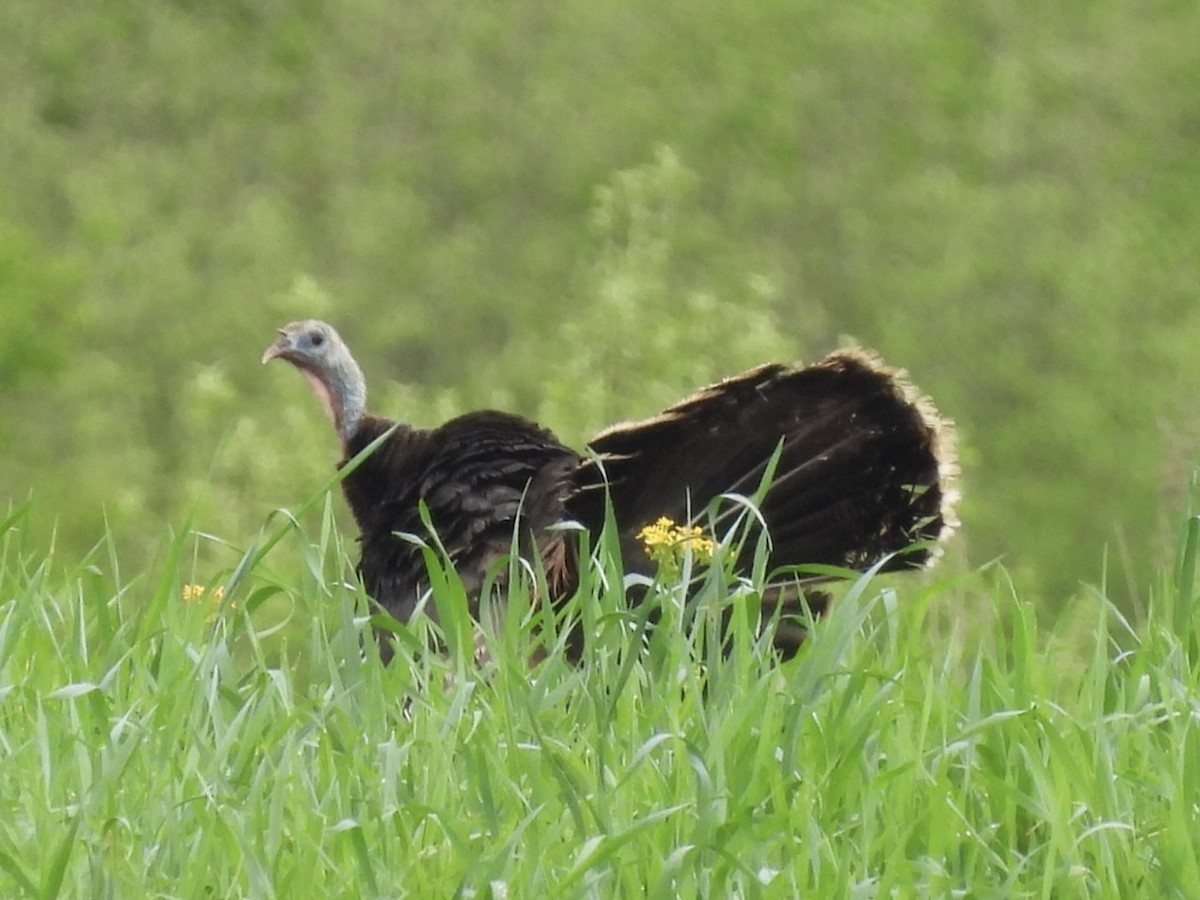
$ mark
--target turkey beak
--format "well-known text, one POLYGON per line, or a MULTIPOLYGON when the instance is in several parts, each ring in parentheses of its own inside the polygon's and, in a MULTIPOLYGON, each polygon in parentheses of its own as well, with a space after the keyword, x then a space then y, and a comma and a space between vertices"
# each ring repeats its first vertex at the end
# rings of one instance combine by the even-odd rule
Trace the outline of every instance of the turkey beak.
POLYGON ((281 329, 279 332, 280 336, 274 343, 267 348, 262 357, 261 362, 265 364, 272 360, 286 353, 292 346, 290 337, 287 332, 281 329))

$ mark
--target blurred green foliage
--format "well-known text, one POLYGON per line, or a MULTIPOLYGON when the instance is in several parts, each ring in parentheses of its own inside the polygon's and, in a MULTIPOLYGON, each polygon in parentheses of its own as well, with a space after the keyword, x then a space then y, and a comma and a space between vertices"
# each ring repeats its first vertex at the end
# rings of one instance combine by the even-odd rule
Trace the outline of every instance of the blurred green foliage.
POLYGON ((70 344, 75 336, 69 333, 76 297, 77 281, 68 266, 11 223, 0 220, 0 295, 5 299, 0 308, 0 333, 3 337, 4 352, 0 357, 0 389, 7 390, 20 386, 23 381, 53 374, 65 364, 70 344))
POLYGON ((0 485, 14 499, 35 492, 42 526, 73 547, 89 546, 109 518, 127 555, 145 556, 161 544, 162 523, 191 508, 201 529, 242 540, 273 505, 294 505, 330 471, 335 441, 299 378, 257 363, 277 324, 317 313, 336 322, 362 359, 378 410, 425 423, 485 403, 537 415, 573 443, 612 419, 643 416, 688 389, 769 357, 813 358, 849 335, 904 365, 961 426, 967 496, 961 545, 978 562, 998 554, 1052 606, 1097 572, 1106 546, 1133 577, 1161 556, 1197 450, 1200 206, 1200 72, 1193 57, 1200 7, 1180 3, 1051 5, 921 0, 901 6, 804 2, 510 3, 500 6, 364 3, 124 2, 45 9, 33 0, 0 4, 0 291, 0 485))

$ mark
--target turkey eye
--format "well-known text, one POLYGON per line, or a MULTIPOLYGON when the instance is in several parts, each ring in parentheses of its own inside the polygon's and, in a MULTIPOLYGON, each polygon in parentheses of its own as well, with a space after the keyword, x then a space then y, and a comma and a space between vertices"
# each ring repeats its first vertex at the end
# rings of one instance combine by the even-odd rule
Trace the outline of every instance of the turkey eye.
POLYGON ((311 343, 315 347, 320 347, 324 342, 324 336, 319 333, 313 333, 310 338, 311 343))

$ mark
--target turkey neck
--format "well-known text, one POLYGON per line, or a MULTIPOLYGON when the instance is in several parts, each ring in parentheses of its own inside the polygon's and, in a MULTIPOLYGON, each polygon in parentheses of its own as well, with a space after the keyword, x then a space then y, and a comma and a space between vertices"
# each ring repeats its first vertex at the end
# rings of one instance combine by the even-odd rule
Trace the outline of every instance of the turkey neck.
POLYGON ((333 423, 344 449, 348 451, 353 439, 358 432, 364 416, 366 401, 366 386, 362 372, 353 358, 347 351, 339 354, 318 370, 301 367, 301 372, 309 381, 333 423))

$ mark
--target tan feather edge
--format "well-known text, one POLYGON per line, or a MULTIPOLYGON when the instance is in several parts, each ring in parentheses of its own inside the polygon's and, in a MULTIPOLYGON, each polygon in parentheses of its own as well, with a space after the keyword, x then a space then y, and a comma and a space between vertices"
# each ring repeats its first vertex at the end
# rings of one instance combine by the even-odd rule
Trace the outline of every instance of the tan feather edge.
POLYGON ((932 566, 944 553, 944 546, 961 524, 957 514, 957 505, 961 498, 959 483, 961 472, 958 460, 956 426, 954 420, 942 415, 931 397, 923 392, 913 383, 907 370, 887 364, 879 353, 864 347, 849 347, 830 353, 814 365, 819 366, 838 359, 848 359, 887 376, 897 396, 905 403, 917 411, 930 436, 931 449, 938 466, 938 477, 942 495, 939 512, 943 525, 925 566, 932 566))

